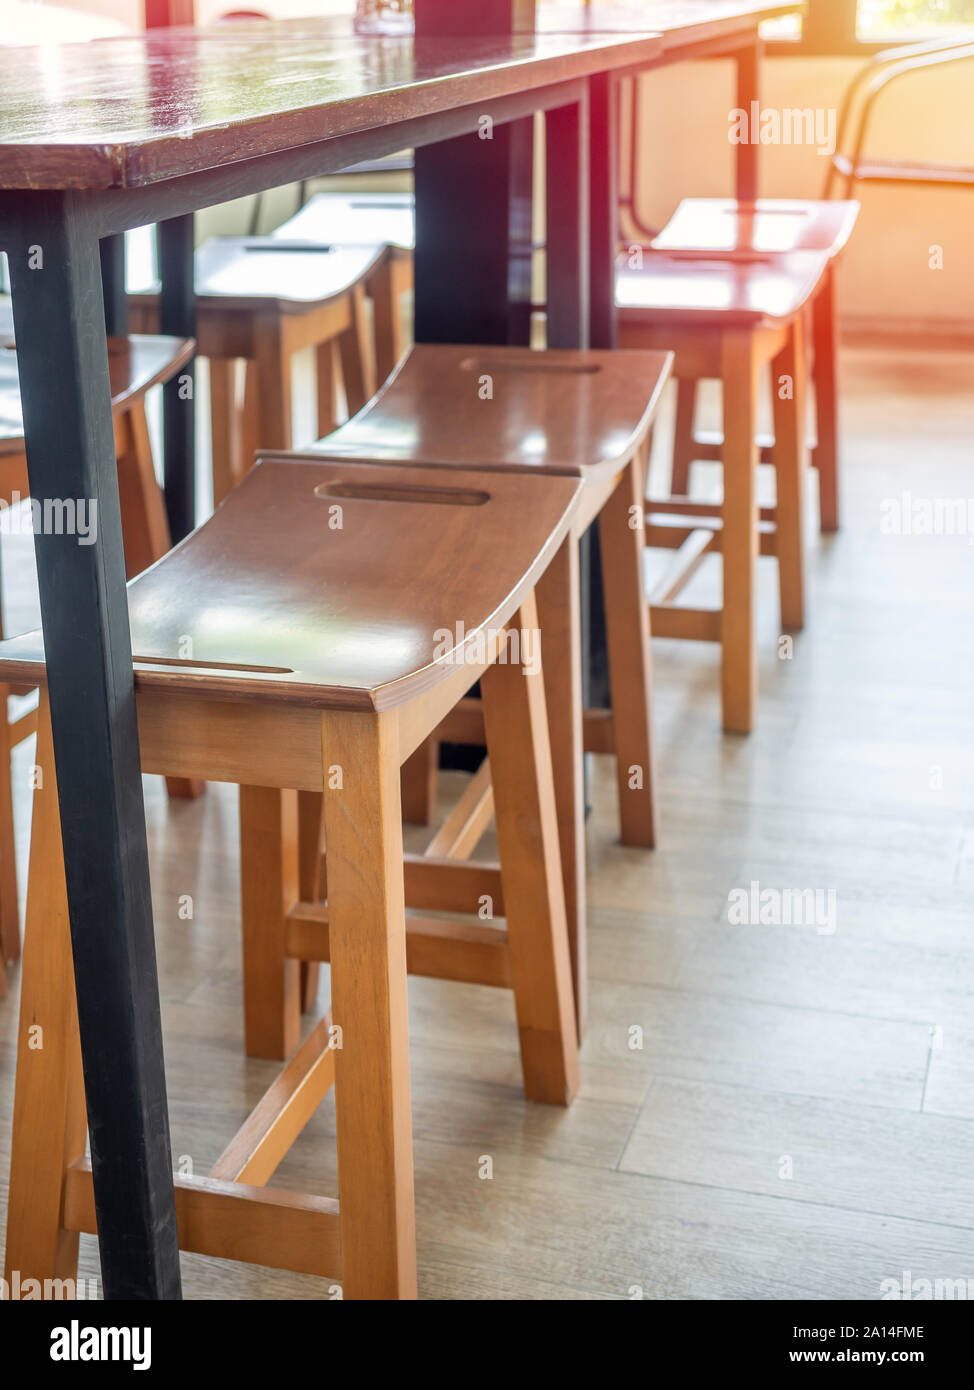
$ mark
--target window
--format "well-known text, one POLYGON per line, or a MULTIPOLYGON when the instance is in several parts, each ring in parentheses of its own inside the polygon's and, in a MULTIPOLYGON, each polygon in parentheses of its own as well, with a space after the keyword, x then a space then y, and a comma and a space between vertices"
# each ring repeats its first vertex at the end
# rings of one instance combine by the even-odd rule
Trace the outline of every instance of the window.
POLYGON ((957 33, 958 37, 974 37, 974 0, 808 0, 808 11, 803 20, 788 18, 769 22, 762 30, 771 51, 777 53, 798 52, 823 54, 861 52, 957 33))
POLYGON ((974 0, 857 0, 857 38, 864 41, 901 42, 937 36, 945 30, 962 32, 966 27, 974 31, 974 0))

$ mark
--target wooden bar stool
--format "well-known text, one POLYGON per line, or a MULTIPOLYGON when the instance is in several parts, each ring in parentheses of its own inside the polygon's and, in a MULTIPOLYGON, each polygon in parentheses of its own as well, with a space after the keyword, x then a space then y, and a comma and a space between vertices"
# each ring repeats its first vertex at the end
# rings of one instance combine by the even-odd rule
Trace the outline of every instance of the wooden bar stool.
MULTIPOLYGON (((241 786, 241 854, 247 1035, 272 1051, 297 1045, 299 960, 330 960, 333 1003, 206 1177, 176 1176, 180 1243, 187 1250, 344 1279, 345 1298, 410 1298, 416 1293, 406 971, 513 989, 527 1098, 564 1107, 578 1084, 577 1045, 534 589, 569 535, 580 486, 576 478, 351 464, 269 462, 257 466, 206 524, 129 587, 142 763, 147 771, 236 782, 241 786), (402 860, 399 766, 476 681, 481 681, 501 867, 402 860), (265 1185, 334 1079, 341 1200, 269 1188, 265 1185), (327 845, 327 906, 300 904, 295 790, 323 794, 327 845), (486 892, 506 924, 406 917, 405 905, 470 912, 486 892)), ((70 1277, 77 1263, 77 1232, 95 1230, 91 1174, 84 1157, 85 1123, 55 780, 46 703, 42 701, 37 759, 45 774, 35 795, 5 1263, 24 1278, 70 1277), (31 1029, 44 1027, 44 1048, 33 1047, 31 1029)), ((44 649, 37 633, 0 645, 0 681, 44 683, 44 649)))
MULTIPOLYGON (((413 347, 394 376, 362 413, 315 446, 315 453, 332 458, 374 458, 402 464, 578 477, 584 483, 572 531, 576 541, 596 518, 601 530, 612 711, 590 710, 583 715, 580 675, 569 685, 552 662, 546 670, 565 885, 579 1027, 584 1027, 585 990, 582 749, 616 756, 621 843, 652 848, 656 841, 655 768, 652 732, 649 628, 642 580, 644 451, 671 363, 670 353, 549 350, 422 345, 413 347)), ((550 646, 580 643, 577 545, 572 544, 551 571, 539 596, 542 632, 551 635, 550 646)), ((436 790, 437 739, 430 739, 404 767, 403 800, 407 819, 428 824, 436 790)), ((452 711, 437 734, 442 741, 483 743, 483 723, 477 700, 467 700, 452 711)))
MULTIPOLYGON (((108 356, 127 575, 138 574, 169 551, 171 541, 163 497, 156 478, 145 410, 145 395, 150 388, 173 377, 192 355, 193 342, 174 338, 134 336, 108 339, 108 356)), ((20 941, 10 764, 12 748, 36 731, 36 711, 32 710, 10 723, 7 712, 9 694, 23 694, 32 686, 17 685, 16 689, 0 685, 3 714, 0 725, 0 959, 9 964, 20 955, 20 941)), ((0 499, 7 504, 30 497, 23 427, 19 377, 11 315, 0 316, 0 499)), ((172 778, 168 789, 173 796, 195 796, 202 790, 201 784, 172 778)), ((0 970, 0 994, 5 990, 5 978, 0 970)), ((97 517, 87 519, 96 529, 97 517)))
POLYGON ((718 505, 695 502, 683 495, 647 502, 647 544, 679 549, 674 565, 651 596, 651 621, 655 635, 721 642, 723 728, 745 734, 753 727, 758 683, 754 618, 757 551, 777 556, 782 626, 798 630, 804 623, 803 495, 804 490, 806 361, 803 343, 803 311, 827 273, 828 259, 823 253, 799 252, 764 259, 715 261, 650 253, 639 268, 620 268, 616 281, 620 345, 629 348, 671 348, 675 353, 674 374, 678 380, 720 379, 723 392, 723 502, 718 505), (760 373, 772 363, 774 374, 776 505, 756 510, 756 413, 760 373), (678 606, 675 598, 709 553, 723 555, 723 604, 716 610, 678 606))
MULTIPOLYGON (((343 247, 311 241, 276 241, 262 237, 227 237, 210 240, 197 250, 196 265, 198 352, 209 361, 214 504, 218 504, 250 467, 257 449, 291 447, 291 376, 293 354, 312 347, 316 351, 318 428, 322 433, 338 423, 337 384, 343 382, 349 414, 359 410, 375 390, 374 354, 366 312, 366 283, 384 254, 381 245, 343 247), (241 383, 239 367, 246 363, 241 383)), ((150 292, 129 295, 132 325, 150 332, 158 323, 158 295, 150 292)))
MULTIPOLYGON (((856 200, 805 200, 761 199, 750 205, 734 199, 696 198, 683 200, 668 223, 653 241, 652 248, 679 257, 743 259, 761 258, 808 250, 827 253, 828 265, 809 307, 808 344, 812 351, 811 381, 814 387, 815 443, 809 446, 809 460, 818 472, 820 528, 826 533, 839 529, 838 388, 836 281, 837 262, 849 241, 861 208, 856 200)), ((678 382, 676 429, 674 439, 672 492, 689 495, 690 467, 695 459, 720 459, 721 435, 694 432, 697 383, 689 378, 678 382)), ((773 439, 759 435, 760 462, 773 463, 773 439)))
POLYGON ((406 346, 403 333, 402 296, 413 287, 413 250, 415 242, 415 199, 411 193, 389 192, 346 193, 324 192, 312 196, 295 215, 270 234, 273 239, 320 242, 343 246, 364 245, 383 245, 382 253, 366 280, 366 292, 372 302, 376 379, 380 385, 387 379, 403 356, 406 346))

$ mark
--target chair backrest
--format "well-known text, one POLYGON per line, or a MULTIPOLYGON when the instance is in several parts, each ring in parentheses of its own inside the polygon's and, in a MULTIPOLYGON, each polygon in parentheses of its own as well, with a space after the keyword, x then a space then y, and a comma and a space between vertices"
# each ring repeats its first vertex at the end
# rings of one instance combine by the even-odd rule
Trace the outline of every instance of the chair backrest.
MULTIPOLYGON (((823 193, 826 199, 836 196, 835 190, 840 177, 845 184, 837 196, 849 198, 862 168, 866 139, 879 96, 895 82, 914 73, 974 58, 974 42, 954 36, 885 50, 875 55, 858 73, 847 90, 838 125, 835 153, 831 159, 823 193)), ((957 169, 946 165, 924 164, 925 182, 957 183, 957 169)), ((888 176, 871 174, 871 182, 900 182, 892 168, 888 176)), ((973 180, 961 179, 960 182, 974 181, 974 170, 970 170, 973 180)))

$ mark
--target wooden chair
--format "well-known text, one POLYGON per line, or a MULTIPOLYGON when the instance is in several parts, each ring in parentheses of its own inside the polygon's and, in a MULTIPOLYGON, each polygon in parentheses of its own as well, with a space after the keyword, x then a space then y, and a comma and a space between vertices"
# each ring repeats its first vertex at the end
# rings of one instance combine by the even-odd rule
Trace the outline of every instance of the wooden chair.
MULTIPOLYGON (((416 973, 513 989, 527 1098, 564 1107, 578 1088, 578 1066, 543 671, 523 664, 510 639, 538 629, 534 591, 567 544, 580 486, 574 477, 411 469, 368 464, 268 462, 256 467, 210 521, 130 586, 130 604, 142 762, 147 771, 236 782, 241 786, 241 848, 246 1032, 250 1051, 291 1060, 206 1177, 175 1177, 181 1246, 198 1252, 343 1279, 345 1298, 410 1298, 416 1293, 406 974, 416 973), (399 766, 479 679, 501 860, 498 866, 402 855, 399 766), (339 1201, 265 1186, 333 1080, 338 1134, 339 1201), (322 795, 327 839, 327 905, 300 902, 296 793, 322 795), (300 960, 331 961, 332 1006, 299 1047, 298 971, 300 960), (474 913, 473 922, 406 915, 406 908, 474 913), (475 916, 486 898, 507 929, 475 916)), ((23 1278, 71 1277, 76 1267, 78 1231, 95 1232, 56 792, 47 703, 42 699, 37 758, 46 775, 35 794, 5 1262, 23 1278), (44 1049, 29 1046, 29 1031, 36 1020, 45 1020, 44 1049)), ((39 633, 0 645, 0 680, 42 683, 46 672, 39 633)))
MULTIPOLYGON (((855 201, 761 199, 755 204, 741 204, 735 199, 683 199, 673 216, 652 243, 652 248, 677 257, 758 261, 797 251, 825 252, 828 264, 809 306, 806 339, 812 354, 811 380, 814 384, 815 440, 809 447, 809 459, 818 473, 820 529, 827 533, 839 529, 838 388, 836 284, 837 264, 855 226, 861 206, 855 201)), ((697 382, 685 378, 679 382, 673 456, 672 492, 685 495, 690 493, 690 468, 695 459, 720 459, 722 436, 694 430, 697 382)), ((773 463, 773 438, 759 436, 760 462, 773 463)))
MULTIPOLYGON (((381 245, 343 247, 310 241, 276 240, 260 237, 229 237, 210 240, 197 250, 196 264, 198 352, 209 360, 214 504, 218 504, 251 466, 256 449, 291 447, 291 375, 293 354, 312 347, 317 352, 317 425, 321 433, 338 423, 337 378, 342 378, 349 414, 361 408, 375 390, 374 354, 367 320, 366 284, 384 254, 381 245), (245 363, 243 382, 239 369, 245 363)), ((154 291, 129 295, 132 326, 151 332, 158 324, 158 296, 154 291)))
MULTIPOLYGON (((411 350, 392 379, 362 413, 315 446, 315 454, 332 458, 369 458, 414 466, 573 476, 584 483, 572 531, 577 540, 596 519, 601 531, 612 710, 589 710, 583 714, 580 684, 567 687, 554 665, 547 666, 548 708, 553 746, 563 750, 554 766, 579 1031, 583 1029, 585 1009, 585 906, 582 819, 581 749, 615 755, 621 839, 625 845, 652 847, 656 841, 655 769, 652 733, 651 659, 642 574, 644 450, 672 360, 666 352, 634 353, 420 345, 411 350)), ((484 723, 478 701, 469 699, 460 704, 403 768, 403 807, 408 820, 427 824, 435 801, 438 741, 482 744, 484 723)), ((550 577, 540 601, 542 633, 555 644, 580 642, 577 550, 573 549, 550 577)))
POLYGON ((731 732, 750 733, 756 706, 755 562, 758 551, 777 556, 782 626, 797 631, 804 623, 803 495, 804 490, 806 361, 803 340, 803 311, 827 274, 828 256, 806 250, 764 259, 726 261, 678 258, 651 251, 640 267, 619 269, 616 284, 621 346, 631 348, 671 348, 675 354, 674 373, 678 380, 720 379, 723 391, 723 502, 718 507, 679 495, 647 503, 647 544, 679 549, 675 564, 652 594, 651 621, 655 635, 721 642, 723 727, 731 732), (756 510, 756 417, 759 374, 771 363, 774 375, 776 505, 756 510), (719 610, 680 607, 673 601, 708 554, 723 555, 723 605, 719 610))
MULTIPOLYGON (((620 191, 620 244, 633 246, 633 234, 653 249, 670 254, 734 259, 787 254, 805 249, 829 254, 829 267, 810 305, 810 345, 813 350, 812 380, 815 388, 816 439, 809 456, 819 473, 820 528, 827 533, 839 529, 838 445, 837 315, 834 264, 851 236, 861 206, 850 197, 856 182, 972 184, 974 171, 928 165, 909 165, 897 160, 865 162, 863 155, 866 134, 877 97, 892 83, 916 71, 974 57, 974 44, 952 36, 878 52, 860 68, 846 91, 821 200, 760 199, 755 203, 740 203, 735 199, 685 199, 662 230, 649 226, 639 213, 641 130, 645 129, 646 85, 637 79, 619 86, 619 120, 628 109, 628 160, 620 191), (628 103, 621 86, 628 87, 628 103)), ((684 380, 679 385, 674 443, 672 492, 688 494, 692 461, 720 458, 720 437, 707 433, 694 436, 696 382, 684 380)), ((761 462, 773 462, 770 438, 760 438, 761 462)))
POLYGON ((415 242, 415 199, 410 193, 356 193, 324 192, 312 196, 295 215, 270 235, 275 239, 320 242, 343 246, 364 245, 382 245, 382 253, 366 280, 366 292, 372 302, 376 376, 378 385, 386 381, 404 354, 406 346, 403 333, 402 296, 413 287, 413 250, 415 242))
MULTIPOLYGON (((164 501, 155 476, 144 402, 148 389, 174 376, 192 355, 193 342, 171 338, 134 336, 108 339, 108 355, 127 574, 135 576, 169 551, 171 542, 164 501)), ((36 711, 32 710, 11 723, 7 718, 8 696, 33 687, 0 687, 3 715, 0 721, 0 769, 7 769, 0 778, 0 956, 5 964, 18 959, 20 943, 11 782, 9 771, 11 749, 36 730, 36 711)), ((18 368, 10 314, 0 318, 0 497, 6 505, 30 497, 23 429, 18 368)), ((182 779, 169 779, 170 795, 196 796, 202 787, 182 779)), ((0 992, 5 991, 5 978, 0 970, 0 992)))

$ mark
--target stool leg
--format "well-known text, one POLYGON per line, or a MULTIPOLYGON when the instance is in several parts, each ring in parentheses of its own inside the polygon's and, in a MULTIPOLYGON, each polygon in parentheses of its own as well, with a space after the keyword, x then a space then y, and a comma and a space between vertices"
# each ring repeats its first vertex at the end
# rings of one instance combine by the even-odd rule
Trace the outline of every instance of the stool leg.
MULTIPOLYGON (((260 316, 255 325, 256 406, 258 415, 257 449, 289 449, 291 445, 291 356, 286 333, 286 326, 278 314, 268 314, 260 316)), ((244 469, 249 469, 253 463, 253 457, 244 460, 244 469)))
POLYGON ((436 807, 437 799, 439 755, 439 743, 433 736, 423 741, 404 763, 401 770, 401 788, 403 819, 406 823, 416 825, 430 825, 436 807))
MULTIPOLYGON (((0 772, 5 777, 0 787, 0 1000, 7 994, 6 976, 2 967, 18 959, 20 955, 20 931, 16 871, 15 837, 13 811, 11 757, 13 746, 10 732, 8 706, 10 691, 8 686, 0 686, 0 772)), ((4 626, 2 577, 0 573, 0 637, 4 636, 4 626)))
MULTIPOLYGON (((155 473, 150 436, 143 401, 139 401, 127 412, 120 423, 123 443, 118 460, 118 474, 127 578, 133 578, 167 553, 172 543, 163 494, 155 473)), ((166 777, 168 796, 177 799, 195 799, 203 793, 206 784, 202 780, 180 777, 166 777)))
POLYGON ((834 266, 830 265, 812 305, 816 423, 816 446, 813 460, 818 471, 820 506, 820 527, 823 532, 833 532, 839 529, 838 463, 838 395, 837 364, 838 348, 834 266))
POLYGON ((27 912, 23 962, 5 1263, 8 1282, 17 1270, 21 1279, 73 1279, 77 1270, 78 1234, 60 1228, 66 1168, 85 1154, 86 1120, 59 817, 49 712, 45 693, 41 692, 36 759, 44 780, 34 793, 27 912))
POLYGON ((656 844, 655 759, 652 725, 652 675, 648 602, 645 593, 642 565, 645 548, 644 507, 639 461, 632 459, 624 471, 615 490, 599 516, 610 681, 622 844, 652 848, 656 844))
POLYGON ((6 994, 6 982, 3 966, 17 960, 20 955, 20 933, 13 808, 11 755, 13 750, 8 713, 9 686, 0 685, 0 999, 6 994))
POLYGON ((286 1059, 298 1045, 300 1030, 300 963, 284 955, 286 915, 298 897, 297 793, 272 788, 240 786, 240 841, 245 1033, 245 1045, 247 1056, 272 1059, 286 1059))
POLYGON ((222 502, 239 479, 242 469, 240 429, 237 396, 237 359, 209 358, 209 375, 213 503, 215 508, 222 502))
POLYGON ((122 420, 123 446, 118 458, 119 488, 127 577, 131 579, 162 557, 171 547, 171 536, 162 492, 155 474, 150 437, 143 402, 139 401, 128 410, 122 420))
POLYGON ((376 392, 374 354, 368 319, 364 286, 359 285, 352 292, 352 327, 340 335, 339 346, 348 415, 350 418, 359 412, 376 392))
POLYGON ((800 630, 804 624, 805 595, 804 574, 804 505, 806 438, 804 320, 799 314, 789 328, 787 344, 775 359, 773 368, 774 454, 776 481, 775 539, 779 576, 780 605, 782 630, 800 630), (792 399, 780 399, 779 386, 782 376, 790 377, 792 385, 792 399))
POLYGON ((722 510, 723 602, 722 615, 722 692, 723 726, 727 732, 748 733, 752 729, 756 703, 757 673, 754 616, 757 545, 756 486, 756 452, 757 377, 753 336, 748 330, 729 330, 722 334, 721 349, 724 426, 722 453, 724 500, 722 510))
POLYGON ((671 480, 671 492, 675 495, 685 496, 689 494, 691 468, 695 452, 695 416, 697 392, 697 380, 680 377, 675 384, 677 388, 671 480))
POLYGON ((395 253, 388 253, 372 278, 369 287, 373 303, 373 317, 376 369, 376 375, 379 386, 385 382, 398 364, 405 350, 399 299, 401 277, 395 253))
POLYGON ((334 340, 330 339, 319 344, 315 350, 316 364, 316 392, 317 426, 319 438, 326 436, 338 428, 337 384, 336 380, 337 366, 337 348, 334 340))
MULTIPOLYGON (((301 901, 315 903, 324 900, 322 845, 322 819, 323 809, 321 793, 303 791, 298 793, 298 825, 299 893, 301 901)), ((316 1004, 320 974, 318 962, 300 961, 300 988, 302 1012, 310 1012, 316 1004)))
MULTIPOLYGON (((167 553, 172 544, 163 492, 156 477, 144 402, 139 400, 115 424, 119 492, 127 578, 133 578, 167 553)), ((202 794, 206 784, 198 779, 167 777, 166 784, 170 798, 194 799, 202 794)))
POLYGON ((322 718, 325 834, 328 854, 329 924, 333 1022, 341 1031, 336 1059, 335 1094, 344 1297, 358 1299, 407 1299, 416 1297, 415 1232, 408 1042, 404 900, 397 716, 331 711, 322 718))
MULTIPOLYGON (((526 1098, 560 1106, 569 1105, 578 1087, 577 1038, 551 758, 543 679, 524 672, 518 664, 495 663, 484 673, 481 682, 486 739, 491 772, 507 922, 511 972, 517 1015, 526 1098)), ((537 608, 532 594, 517 615, 521 631, 537 632, 537 608)))
POLYGON ((257 450, 262 442, 259 437, 260 427, 258 400, 258 384, 257 365, 253 360, 247 360, 244 364, 244 393, 239 423, 240 437, 239 460, 239 471, 235 476, 234 482, 238 481, 253 467, 257 450))
POLYGON ((584 850, 584 801, 580 599, 578 541, 568 535, 537 585, 536 598, 542 638, 544 683, 552 761, 568 934, 574 989, 577 1036, 581 1037, 584 1031, 587 1007, 586 946, 586 904, 584 850))

